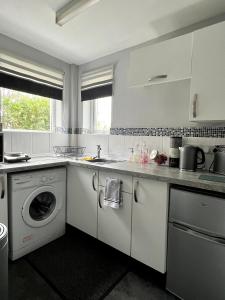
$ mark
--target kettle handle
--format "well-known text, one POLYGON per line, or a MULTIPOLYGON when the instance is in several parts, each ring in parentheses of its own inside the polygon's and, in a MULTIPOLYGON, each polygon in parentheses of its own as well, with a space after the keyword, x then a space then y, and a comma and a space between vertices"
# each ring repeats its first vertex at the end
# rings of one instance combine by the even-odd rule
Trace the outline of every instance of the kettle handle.
POLYGON ((198 147, 197 148, 197 154, 200 152, 202 156, 202 158, 201 162, 197 162, 197 165, 204 164, 205 162, 205 154, 203 150, 204 149, 202 149, 198 147))

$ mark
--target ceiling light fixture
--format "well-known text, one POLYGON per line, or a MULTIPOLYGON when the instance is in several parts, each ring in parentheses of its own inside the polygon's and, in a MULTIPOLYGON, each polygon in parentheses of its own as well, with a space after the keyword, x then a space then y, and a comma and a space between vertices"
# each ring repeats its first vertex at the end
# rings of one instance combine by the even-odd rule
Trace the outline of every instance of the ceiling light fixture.
POLYGON ((60 25, 61 26, 63 25, 69 21, 73 18, 82 13, 93 5, 100 1, 101 0, 73 0, 61 8, 56 12, 56 24, 60 25))

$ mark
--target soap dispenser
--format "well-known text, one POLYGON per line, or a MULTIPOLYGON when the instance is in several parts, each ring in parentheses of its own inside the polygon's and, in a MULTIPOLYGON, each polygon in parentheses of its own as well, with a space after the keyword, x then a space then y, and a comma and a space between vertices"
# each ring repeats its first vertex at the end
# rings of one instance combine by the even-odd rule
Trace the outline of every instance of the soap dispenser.
POLYGON ((130 162, 134 162, 135 161, 134 158, 134 148, 128 148, 131 150, 128 161, 130 162))

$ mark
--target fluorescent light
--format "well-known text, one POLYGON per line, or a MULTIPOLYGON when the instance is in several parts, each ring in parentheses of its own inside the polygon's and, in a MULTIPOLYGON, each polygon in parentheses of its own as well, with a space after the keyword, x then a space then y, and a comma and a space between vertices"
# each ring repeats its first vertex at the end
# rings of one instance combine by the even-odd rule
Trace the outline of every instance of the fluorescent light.
POLYGON ((71 1, 56 12, 56 23, 61 26, 68 22, 69 21, 73 18, 82 13, 87 9, 93 5, 100 1, 101 0, 73 0, 71 1))

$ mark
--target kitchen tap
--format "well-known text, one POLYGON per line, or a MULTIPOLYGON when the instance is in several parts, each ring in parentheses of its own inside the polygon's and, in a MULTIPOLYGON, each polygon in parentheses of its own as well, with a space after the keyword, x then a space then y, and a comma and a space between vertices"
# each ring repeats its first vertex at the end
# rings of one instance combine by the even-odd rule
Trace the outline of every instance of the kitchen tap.
POLYGON ((101 145, 97 145, 97 158, 100 158, 100 153, 102 149, 101 150, 101 145))

